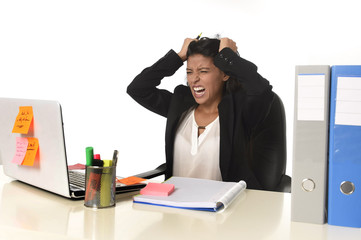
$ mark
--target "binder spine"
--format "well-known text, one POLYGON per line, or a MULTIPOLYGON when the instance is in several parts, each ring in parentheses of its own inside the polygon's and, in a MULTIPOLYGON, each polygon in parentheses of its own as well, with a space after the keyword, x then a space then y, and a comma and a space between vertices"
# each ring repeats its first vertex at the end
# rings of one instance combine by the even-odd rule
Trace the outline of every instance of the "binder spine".
POLYGON ((326 65, 311 65, 307 66, 296 66, 294 129, 293 156, 291 212, 291 221, 322 224, 326 222, 327 202, 327 169, 328 151, 329 107, 330 71, 330 66, 326 65))
POLYGON ((329 167, 329 176, 328 219, 328 223, 332 225, 352 227, 361 227, 361 66, 332 66, 330 118, 329 167))

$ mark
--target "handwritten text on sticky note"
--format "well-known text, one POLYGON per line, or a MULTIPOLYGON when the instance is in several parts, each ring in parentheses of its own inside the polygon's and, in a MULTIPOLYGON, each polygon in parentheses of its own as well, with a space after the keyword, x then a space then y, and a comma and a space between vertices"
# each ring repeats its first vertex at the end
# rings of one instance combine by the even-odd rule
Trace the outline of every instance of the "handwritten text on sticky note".
POLYGON ((17 137, 16 140, 16 150, 15 155, 12 161, 12 163, 14 163, 20 165, 22 164, 27 151, 28 143, 28 139, 26 138, 17 137))
POLYGON ((27 138, 28 140, 28 144, 26 154, 23 161, 22 165, 33 166, 35 159, 39 146, 38 139, 36 138, 27 138))
POLYGON ((15 133, 27 134, 29 130, 33 117, 33 110, 31 106, 22 106, 20 107, 19 108, 19 112, 16 118, 12 132, 15 133))

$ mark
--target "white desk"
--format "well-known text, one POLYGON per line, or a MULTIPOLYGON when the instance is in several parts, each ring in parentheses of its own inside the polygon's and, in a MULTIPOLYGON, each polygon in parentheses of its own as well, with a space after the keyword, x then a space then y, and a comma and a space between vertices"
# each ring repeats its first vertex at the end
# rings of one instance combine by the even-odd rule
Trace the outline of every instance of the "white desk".
POLYGON ((232 203, 231 207, 220 213, 202 212, 136 204, 132 204, 132 196, 118 195, 116 207, 112 208, 97 210, 90 209, 83 206, 83 201, 74 201, 40 190, 19 182, 12 180, 4 175, 0 166, 0 239, 103 239, 107 240, 118 239, 160 239, 169 240, 180 239, 185 240, 218 239, 309 239, 345 239, 349 240, 356 239, 361 239, 361 230, 353 228, 290 222, 290 209, 291 195, 282 193, 248 190, 232 203))

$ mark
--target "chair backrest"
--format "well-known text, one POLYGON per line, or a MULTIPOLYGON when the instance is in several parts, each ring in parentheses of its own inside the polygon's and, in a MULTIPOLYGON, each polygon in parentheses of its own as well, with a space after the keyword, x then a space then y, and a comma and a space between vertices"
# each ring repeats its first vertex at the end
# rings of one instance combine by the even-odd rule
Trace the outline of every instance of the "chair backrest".
POLYGON ((274 97, 269 112, 265 118, 256 128, 251 137, 250 150, 251 166, 264 189, 272 191, 282 191, 289 192, 291 183, 290 177, 285 175, 287 156, 286 127, 285 109, 282 101, 278 95, 274 93, 274 97))

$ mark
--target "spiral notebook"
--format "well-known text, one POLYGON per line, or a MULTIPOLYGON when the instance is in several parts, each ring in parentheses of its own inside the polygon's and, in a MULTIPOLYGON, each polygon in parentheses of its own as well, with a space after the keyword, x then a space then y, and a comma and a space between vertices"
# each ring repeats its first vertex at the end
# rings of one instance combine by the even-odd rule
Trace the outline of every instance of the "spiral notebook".
POLYGON ((238 182, 225 182, 212 180, 181 177, 172 177, 165 182, 165 183, 174 185, 174 191, 168 196, 137 195, 132 198, 134 203, 146 204, 169 207, 194 210, 209 211, 215 212, 222 209, 226 209, 246 188, 246 182, 242 181, 238 182))

